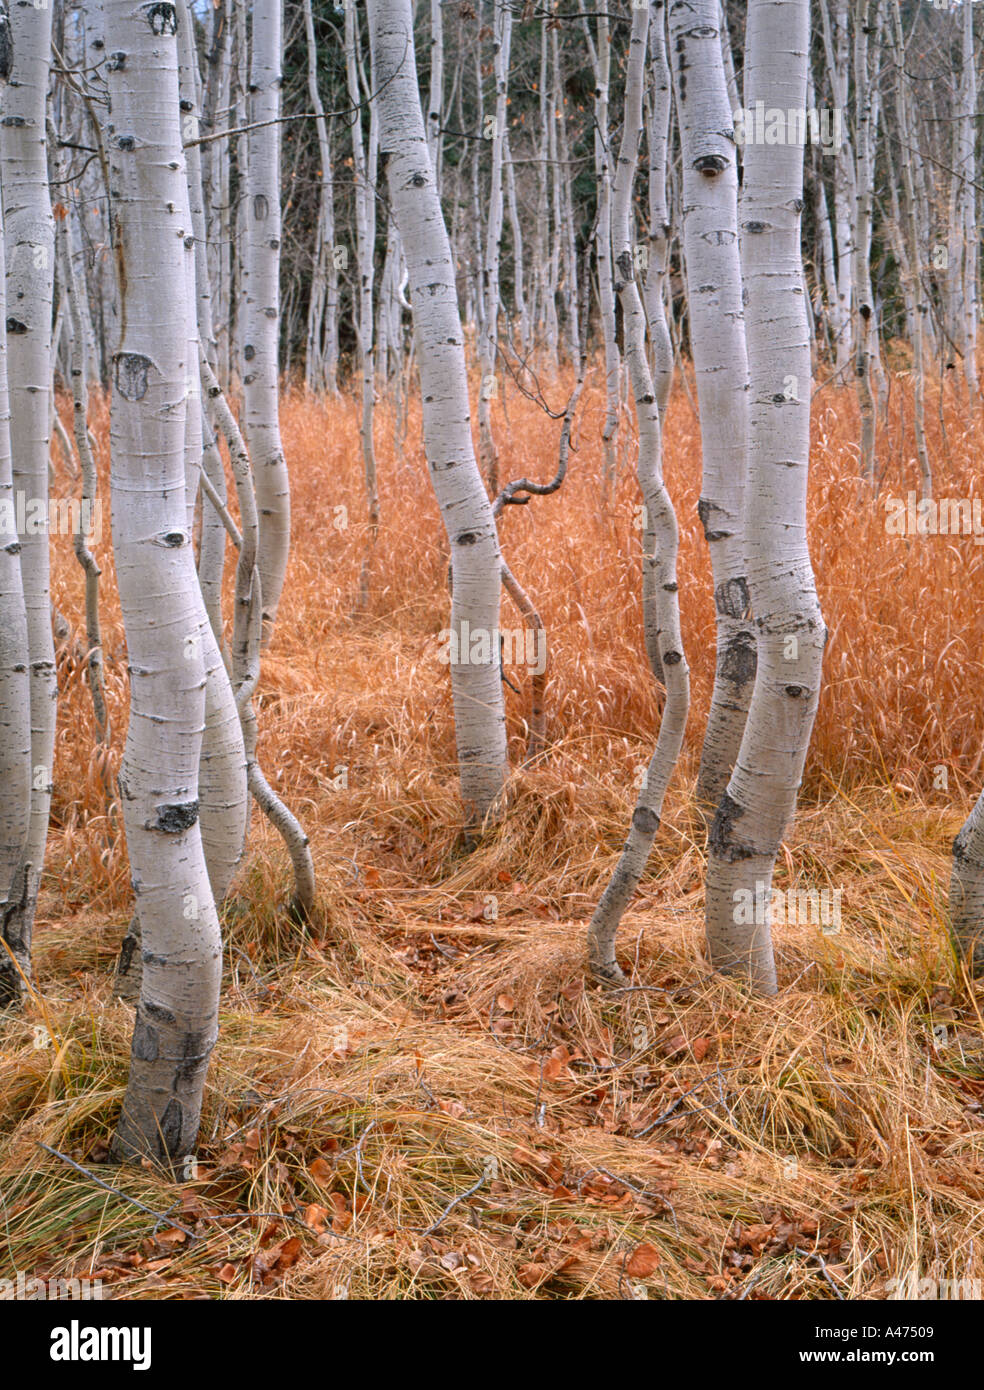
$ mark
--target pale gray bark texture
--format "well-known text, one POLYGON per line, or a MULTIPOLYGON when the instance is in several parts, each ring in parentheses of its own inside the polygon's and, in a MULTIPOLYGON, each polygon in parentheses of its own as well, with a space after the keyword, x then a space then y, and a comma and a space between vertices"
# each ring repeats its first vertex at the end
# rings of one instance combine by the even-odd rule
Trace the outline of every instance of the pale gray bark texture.
POLYGON ((689 707, 689 673, 684 654, 680 626, 677 574, 678 529, 674 510, 662 478, 661 437, 658 402, 646 352, 646 315, 634 274, 634 258, 630 235, 630 205, 642 127, 642 92, 650 9, 644 6, 634 10, 626 77, 625 115, 615 183, 613 218, 613 258, 623 319, 625 353, 635 399, 639 434, 638 478, 648 516, 653 548, 643 561, 654 570, 658 652, 666 688, 666 698, 655 751, 646 774, 620 861, 593 915, 588 934, 589 963, 594 974, 605 981, 617 983, 625 979, 614 954, 617 927, 640 881, 658 828, 666 789, 680 755, 689 707))
POLYGON ((282 40, 282 0, 255 0, 252 10, 249 117, 251 128, 246 137, 248 170, 244 212, 242 362, 244 432, 253 465, 260 524, 259 566, 264 604, 264 640, 268 640, 274 624, 285 577, 290 543, 290 506, 289 483, 279 426, 279 349, 281 212, 280 201, 280 108, 282 40))
POLYGON ((311 0, 304 0, 304 17, 307 52, 307 72, 308 92, 315 116, 320 162, 320 195, 312 280, 308 313, 305 378, 308 388, 337 394, 338 346, 338 268, 335 256, 334 176, 330 134, 318 85, 318 68, 311 0))
POLYGON ((491 402, 494 391, 500 302, 500 252, 504 213, 503 160, 506 135, 508 80, 512 18, 509 5, 496 0, 493 45, 493 63, 496 96, 494 122, 491 144, 491 181, 481 279, 482 323, 479 347, 479 363, 482 382, 478 407, 479 443, 481 466, 493 495, 499 492, 498 454, 492 432, 491 402))
MULTIPOLYGON (((29 646, 31 737, 31 815, 28 835, 4 911, 4 939, 25 970, 29 964, 32 933, 49 826, 57 693, 50 601, 50 570, 47 513, 49 456, 52 304, 54 264, 54 223, 49 195, 46 132, 46 101, 51 40, 51 8, 14 4, 10 16, 12 59, 8 83, 3 91, 0 130, 0 160, 6 239, 7 352, 14 490, 27 500, 44 503, 44 524, 37 531, 30 525, 18 537, 29 646)), ((7 975, 8 982, 17 993, 21 977, 7 975)))
POLYGON ((949 896, 950 925, 956 947, 967 960, 973 976, 984 974, 984 791, 954 841, 949 896))
MULTIPOLYGON (((757 636, 758 662, 754 690, 737 762, 710 832, 706 889, 707 942, 711 962, 716 969, 742 975, 765 993, 775 992, 776 977, 769 925, 746 924, 737 909, 739 891, 757 897, 757 886, 763 884, 767 903, 779 843, 794 809, 818 700, 825 633, 805 534, 810 432, 811 361, 800 248, 803 181, 803 147, 792 142, 746 145, 740 210, 741 246, 750 387, 749 465, 744 518, 746 577, 757 636)), ((805 106, 810 0, 750 0, 745 69, 746 107, 761 99, 767 108, 794 111, 805 106)))
MULTIPOLYGON (((361 109, 353 112, 350 125, 352 146, 357 263, 357 317, 358 353, 362 390, 362 409, 360 425, 369 530, 369 543, 360 578, 360 607, 368 606, 371 552, 377 535, 380 515, 374 440, 374 411, 375 395, 373 291, 376 218, 375 189, 378 159, 378 111, 373 102, 369 110, 369 133, 367 143, 363 138, 361 109)), ((349 101, 357 108, 363 100, 362 55, 359 11, 353 6, 347 6, 345 17, 345 51, 349 101)))
MULTIPOLYGON (((0 535, 0 937, 0 1009, 20 997, 23 976, 30 978, 30 960, 18 936, 7 932, 9 910, 16 920, 17 903, 10 900, 27 838, 31 811, 31 732, 27 618, 20 564, 20 545, 16 533, 5 527, 0 535)), ((7 381, 6 300, 3 227, 0 213, 0 507, 5 512, 14 513, 10 437, 10 416, 7 381)))
POLYGON ((648 155, 649 238, 644 297, 651 345, 654 382, 662 422, 668 404, 673 374, 673 350, 666 311, 665 296, 667 287, 670 222, 667 204, 667 164, 672 91, 670 71, 666 50, 666 15, 663 0, 655 0, 651 5, 650 38, 652 88, 647 121, 648 155))
POLYGON ((737 220, 738 185, 736 156, 718 26, 719 0, 670 0, 669 28, 683 164, 683 226, 691 342, 699 405, 703 468, 699 513, 712 564, 717 636, 715 679, 697 786, 698 802, 711 809, 717 806, 731 775, 741 740, 755 678, 756 644, 750 617, 743 540, 743 507, 745 494, 748 380, 737 220))
MULTIPOLYGON (((455 270, 427 146, 416 76, 410 0, 371 0, 369 9, 373 54, 374 89, 379 93, 380 149, 385 161, 387 185, 406 258, 423 404, 424 439, 432 481, 450 542, 453 583, 451 630, 460 635, 464 621, 471 632, 484 632, 488 638, 498 629, 501 557, 491 507, 476 462, 472 440, 463 337, 455 286, 455 270)), ((503 700, 497 651, 489 651, 487 660, 468 660, 469 653, 459 650, 451 665, 458 757, 466 818, 471 825, 482 821, 494 809, 503 787, 507 762, 503 700)))
POLYGON ((199 818, 199 765, 206 708, 206 665, 202 652, 208 623, 197 580, 186 512, 185 439, 189 343, 184 239, 189 230, 181 226, 185 173, 179 118, 176 13, 172 5, 148 7, 130 0, 106 0, 107 43, 116 58, 108 75, 112 111, 107 129, 124 329, 114 358, 111 428, 113 544, 131 682, 130 720, 119 780, 128 853, 142 937, 142 982, 133 1035, 130 1076, 113 1150, 118 1157, 146 1157, 166 1164, 194 1152, 208 1062, 216 1038, 221 959, 219 923, 206 868, 199 818))

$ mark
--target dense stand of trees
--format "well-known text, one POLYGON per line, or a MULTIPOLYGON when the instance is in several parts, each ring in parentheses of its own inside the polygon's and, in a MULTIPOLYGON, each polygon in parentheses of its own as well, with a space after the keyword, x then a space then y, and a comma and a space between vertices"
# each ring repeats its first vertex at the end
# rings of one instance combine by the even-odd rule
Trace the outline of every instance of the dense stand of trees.
MULTIPOLYGON (((497 516, 563 484, 572 421, 586 370, 605 380, 600 508, 608 507, 621 462, 634 455, 642 504, 643 643, 663 700, 659 731, 620 861, 589 926, 589 961, 597 977, 619 982, 616 929, 645 868, 688 722, 689 675, 679 624, 676 512, 662 477, 662 428, 674 373, 693 363, 704 465, 700 515, 713 569, 718 664, 697 790, 707 832, 707 943, 712 965, 776 990, 768 914, 740 914, 735 903, 765 894, 797 796, 820 691, 824 630, 807 543, 811 389, 817 375, 854 384, 860 408, 859 485, 874 489, 894 476, 881 436, 890 354, 911 367, 921 495, 935 488, 923 417, 930 375, 976 406, 979 308, 977 30, 974 7, 893 0, 630 0, 602 9, 533 0, 269 0, 0 4, 0 179, 5 307, 0 334, 0 502, 46 504, 54 385, 71 389, 81 494, 91 502, 98 486, 86 421, 90 391, 111 392, 113 546, 130 669, 130 718, 118 787, 105 790, 121 814, 134 891, 134 915, 120 954, 119 989, 137 1000, 129 1082, 116 1153, 173 1161, 192 1150, 219 1010, 220 910, 244 851, 251 795, 281 834, 292 865, 294 916, 315 910, 317 885, 304 827, 275 793, 256 756, 260 655, 274 634, 290 548, 290 466, 280 437, 279 402, 284 377, 318 394, 359 394, 367 528, 359 605, 370 602, 380 510, 375 444, 377 400, 421 392, 427 465, 447 534, 451 614, 449 659, 464 823, 469 839, 507 812, 508 761, 497 637, 503 585, 538 638, 545 635, 534 605, 499 550, 497 516), (505 389, 537 389, 537 373, 571 384, 554 480, 505 479, 492 402, 505 389), (223 613, 221 577, 234 564, 234 605, 223 613)), ((0 1004, 14 1007, 30 988, 32 931, 48 826, 57 707, 47 528, 21 525, 0 554, 0 1004)), ((984 798, 957 839, 951 892, 955 938, 978 966, 984 958, 984 798)), ((109 740, 101 668, 98 573, 81 524, 75 538, 85 596, 94 739, 109 740)), ((535 685, 529 756, 544 756, 542 679, 535 685)))

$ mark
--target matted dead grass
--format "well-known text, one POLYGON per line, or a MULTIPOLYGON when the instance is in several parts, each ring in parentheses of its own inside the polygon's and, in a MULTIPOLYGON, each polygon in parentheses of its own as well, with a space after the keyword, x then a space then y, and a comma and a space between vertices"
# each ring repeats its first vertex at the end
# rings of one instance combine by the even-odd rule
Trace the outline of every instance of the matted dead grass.
MULTIPOLYGON (((128 911, 127 865, 114 815, 105 806, 78 641, 81 583, 67 539, 55 541, 54 599, 77 630, 63 648, 55 808, 37 944, 37 997, 0 1034, 0 1275, 101 1277, 107 1297, 356 1298, 887 1297, 893 1280, 984 1278, 984 1050, 979 989, 960 975, 944 930, 950 843, 984 774, 982 555, 972 537, 894 538, 856 480, 857 415, 852 394, 828 388, 815 398, 811 542, 829 628, 825 684, 800 812, 781 855, 777 885, 842 888, 843 930, 778 929, 780 994, 764 1001, 709 973, 702 955, 703 843, 691 792, 713 671, 708 567, 696 517, 699 430, 683 390, 673 398, 666 436, 667 477, 681 516, 681 606, 695 699, 687 746, 649 870, 619 939, 632 987, 613 993, 584 981, 584 924, 616 859, 659 714, 642 653, 636 489, 626 465, 609 515, 599 513, 601 395, 597 375, 586 391, 568 480, 559 494, 505 512, 502 545, 544 617, 551 643, 547 759, 513 775, 508 817, 469 855, 461 848, 450 695, 437 637, 447 621, 447 550, 422 457, 417 406, 399 443, 391 405, 379 407, 377 437, 383 515, 367 612, 356 611, 365 540, 356 405, 287 395, 282 420, 294 491, 294 550, 277 633, 264 663, 259 715, 264 766, 309 830, 318 871, 321 916, 306 938, 285 917, 286 857, 255 816, 248 857, 226 909, 226 991, 198 1153, 184 1184, 104 1163, 125 1082, 131 1011, 112 997, 109 974, 128 911), (39 1145, 74 1158, 84 1176, 39 1145)), ((980 423, 949 398, 928 412, 940 496, 973 496, 980 423)), ((499 426, 503 477, 552 475, 559 427, 511 391, 499 426)), ((101 544, 107 681, 117 759, 126 719, 125 651, 113 583, 107 515, 101 544)), ((906 383, 897 378, 882 450, 883 494, 916 486, 906 383)), ((508 720, 514 766, 525 743, 526 682, 509 671, 508 720)), ((93 421, 105 453, 106 404, 97 401, 93 421)), ((564 381, 545 388, 555 409, 564 404, 564 381)))

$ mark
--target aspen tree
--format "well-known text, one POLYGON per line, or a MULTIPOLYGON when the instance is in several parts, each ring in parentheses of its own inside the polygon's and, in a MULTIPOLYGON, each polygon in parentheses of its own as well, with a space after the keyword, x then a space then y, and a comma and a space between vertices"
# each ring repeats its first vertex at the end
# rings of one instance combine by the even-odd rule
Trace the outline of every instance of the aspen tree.
POLYGON ((960 299, 958 318, 958 339, 962 355, 964 376, 970 400, 975 400, 978 392, 978 381, 976 359, 979 310, 979 232, 977 222, 977 187, 975 154, 977 86, 973 24, 974 4, 967 0, 961 6, 961 70, 955 131, 955 173, 959 182, 954 201, 957 211, 955 234, 950 234, 959 273, 960 299))
POLYGON ((871 483, 875 475, 876 414, 873 380, 875 355, 877 351, 877 330, 870 264, 874 191, 876 118, 874 85, 877 76, 878 58, 872 63, 869 56, 869 35, 875 31, 871 23, 873 6, 879 6, 880 0, 855 0, 854 71, 857 154, 856 158, 854 284, 855 306, 859 321, 856 336, 856 377, 862 423, 861 448, 862 476, 871 483))
MULTIPOLYGON (((612 258, 611 168, 609 150, 609 91, 611 62, 609 22, 607 12, 602 11, 597 14, 597 40, 593 41, 586 17, 584 29, 595 77, 595 100, 594 153, 596 177, 598 186, 595 243, 600 315, 603 333, 606 389, 606 412, 602 432, 604 451, 603 498, 607 498, 614 487, 617 465, 617 436, 620 408, 621 363, 616 337, 615 301, 612 258)), ((578 0, 583 14, 585 0, 578 0)))
MULTIPOLYGON (((48 185, 46 105, 51 45, 51 7, 15 4, 9 12, 11 66, 2 94, 3 116, 0 126, 0 167, 5 225, 7 362, 13 492, 43 509, 41 526, 28 525, 17 537, 27 619, 31 731, 31 810, 29 831, 12 885, 5 886, 4 939, 28 979, 31 941, 48 832, 52 785, 57 689, 51 621, 48 498, 52 308, 54 265, 54 223, 48 185)), ((7 988, 20 992, 22 975, 6 975, 7 988)))
POLYGON ((615 934, 644 870, 660 820, 664 795, 681 751, 689 707, 689 676, 680 630, 677 572, 678 530, 674 509, 663 482, 659 409, 646 351, 646 315, 635 277, 635 260, 630 232, 630 209, 642 123, 642 94, 650 11, 645 5, 634 8, 627 68, 623 132, 615 180, 613 217, 614 259, 623 322, 625 353, 636 405, 639 436, 638 477, 651 529, 653 550, 643 560, 655 573, 658 654, 666 687, 666 698, 655 751, 646 773, 622 856, 593 916, 588 937, 589 960, 593 973, 603 980, 617 983, 624 978, 615 956, 615 934))
POLYGON ((671 76, 666 50, 666 15, 663 0, 653 0, 651 7, 650 40, 652 89, 647 115, 649 234, 644 294, 653 363, 654 383, 662 421, 668 403, 673 375, 673 349, 666 312, 665 298, 667 281, 670 225, 667 204, 667 161, 672 94, 671 76))
POLYGON ((474 826, 496 809, 506 772, 505 724, 498 651, 493 649, 493 634, 498 630, 501 558, 491 506, 476 461, 472 440, 463 336, 455 285, 455 269, 429 154, 416 76, 411 0, 370 0, 369 9, 374 81, 387 186, 406 258, 423 404, 424 439, 430 473, 451 547, 452 585, 451 631, 459 641, 450 651, 458 760, 467 821, 474 826), (478 636, 478 643, 460 641, 465 630, 478 636))
POLYGON ((683 167, 683 230, 691 342, 699 405, 703 469, 699 513, 711 558, 717 630, 717 654, 714 685, 697 786, 698 801, 715 809, 734 767, 755 679, 756 643, 748 612, 749 602, 743 535, 747 426, 747 365, 738 233, 738 179, 732 114, 729 110, 718 21, 720 0, 670 0, 668 19, 683 167))
POLYGON ((949 891, 950 925, 956 948, 968 958, 970 968, 975 977, 984 973, 984 792, 982 792, 952 846, 952 864, 949 891))
POLYGON ((208 624, 196 575, 186 508, 185 445, 189 337, 182 202, 186 199, 179 110, 176 6, 105 0, 111 110, 107 131, 122 315, 122 336, 114 356, 111 426, 113 545, 131 681, 130 718, 119 781, 130 867, 142 935, 143 973, 132 1042, 130 1076, 113 1148, 117 1158, 146 1157, 167 1164, 194 1152, 208 1062, 216 1038, 221 962, 219 920, 208 879, 199 820, 198 782, 206 697, 206 669, 202 639, 208 624))
POLYGON ((335 253, 334 179, 330 133, 319 90, 317 57, 311 0, 304 0, 303 8, 307 51, 307 76, 308 92, 315 118, 320 166, 320 191, 314 255, 314 264, 307 322, 307 349, 305 359, 305 380, 309 389, 324 389, 333 395, 337 394, 338 345, 338 264, 335 253))
POLYGON ((500 299, 499 269, 504 210, 503 161, 506 133, 508 84, 512 16, 508 0, 495 0, 494 15, 493 63, 496 95, 491 137, 491 182, 481 279, 482 301, 482 328, 480 340, 479 363, 482 383, 479 397, 478 414, 481 466, 494 496, 499 490, 498 456, 492 432, 491 405, 495 385, 500 299))
MULTIPOLYGON (((180 209, 184 227, 184 259, 188 345, 186 379, 188 403, 185 419, 186 501, 189 529, 193 526, 203 464, 204 425, 199 365, 200 351, 214 359, 216 352, 206 251, 206 233, 200 151, 198 144, 200 100, 192 15, 189 0, 178 0, 176 7, 179 62, 179 94, 182 130, 186 138, 186 175, 180 209)), ((201 633, 202 653, 206 669, 206 713, 199 778, 200 826, 210 883, 216 903, 220 905, 229 890, 244 849, 249 811, 246 758, 241 724, 229 678, 211 614, 201 633)), ((212 555, 205 558, 221 565, 211 507, 203 508, 203 542, 208 538, 212 555)), ((209 446, 215 447, 209 431, 209 446)))
MULTIPOLYGON (((833 327, 836 371, 843 374, 849 365, 852 348, 852 321, 851 307, 855 281, 854 213, 856 204, 856 179, 854 154, 849 135, 845 127, 842 141, 834 156, 833 183, 834 207, 833 243, 836 251, 836 280, 828 308, 833 327)), ((848 109, 850 58, 848 20, 850 0, 821 0, 819 8, 822 21, 825 55, 834 108, 844 116, 848 109)))
MULTIPOLYGON (((375 541, 380 517, 374 440, 374 411, 375 393, 373 291, 374 285, 375 205, 378 153, 378 115, 376 103, 370 102, 368 142, 363 139, 361 105, 363 96, 361 39, 358 8, 353 4, 345 4, 345 54, 349 101, 355 108, 351 120, 358 289, 355 296, 358 306, 357 320, 358 353, 362 390, 362 409, 360 426, 370 543, 375 541)), ((360 605, 368 603, 368 554, 360 580, 360 605)))
MULTIPOLYGON (((6 300, 3 217, 0 211, 0 513, 5 519, 0 538, 0 1008, 20 997, 22 977, 30 977, 30 959, 20 936, 8 932, 8 916, 13 912, 15 922, 18 903, 11 899, 28 834, 31 811, 31 723, 28 628, 20 560, 20 543, 10 518, 15 516, 10 437, 10 416, 7 381, 6 300)), ((9 74, 9 21, 5 6, 0 7, 0 82, 5 82, 9 74)))
POLYGON ((899 158, 902 171, 902 211, 906 236, 906 249, 910 282, 908 294, 911 305, 910 333, 913 350, 912 376, 914 392, 914 421, 916 450, 920 471, 922 497, 932 497, 933 480, 925 429, 925 386, 923 321, 919 306, 921 295, 921 265, 922 259, 915 196, 911 149, 913 141, 909 119, 909 105, 906 88, 905 61, 906 50, 898 6, 892 4, 893 34, 896 57, 896 112, 899 130, 899 158))
POLYGON ((290 542, 290 506, 289 483, 279 424, 279 366, 281 213, 280 200, 280 107, 282 44, 282 0, 253 0, 247 141, 247 181, 244 206, 242 336, 243 427, 253 466, 260 521, 259 567, 263 592, 265 641, 272 631, 285 578, 290 542))
MULTIPOLYGON (((742 974, 766 994, 776 991, 776 977, 767 910, 765 924, 748 923, 738 904, 764 894, 768 905, 774 864, 783 833, 793 813, 818 700, 825 630, 816 592, 806 535, 806 504, 809 461, 811 362, 800 249, 804 154, 801 140, 787 129, 785 144, 746 143, 739 214, 750 390, 747 477, 744 513, 745 570, 757 637, 758 661, 754 689, 738 758, 710 832, 706 889, 707 940, 711 962, 716 969, 742 974)), ((810 28, 809 0, 750 0, 745 63, 745 105, 790 112, 804 109, 810 28)))

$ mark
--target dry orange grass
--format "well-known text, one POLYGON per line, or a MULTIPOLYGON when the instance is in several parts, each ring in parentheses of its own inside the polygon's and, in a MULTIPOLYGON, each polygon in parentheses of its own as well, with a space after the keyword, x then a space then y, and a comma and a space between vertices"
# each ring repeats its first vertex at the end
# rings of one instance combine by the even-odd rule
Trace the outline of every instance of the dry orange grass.
MULTIPOLYGON (((102 1165, 124 1084, 131 1012, 111 997, 110 970, 129 907, 125 852, 103 799, 80 649, 80 576, 67 538, 55 542, 54 601, 77 629, 62 651, 56 798, 37 948, 37 998, 0 1036, 0 1273, 99 1274, 109 1294, 160 1297, 886 1297, 892 1277, 982 1278, 984 1057, 978 991, 961 976, 947 944, 944 913, 949 844, 984 773, 982 554, 971 537, 896 538, 857 480, 858 413, 851 393, 827 387, 815 397, 811 543, 829 632, 823 695, 800 810, 780 860, 779 884, 842 887, 844 931, 831 938, 808 926, 779 930, 780 995, 763 1002, 707 972, 701 949, 703 846, 690 798, 714 666, 707 553, 696 522, 700 433, 685 391, 677 389, 665 433, 666 471, 681 521, 680 598, 695 697, 689 739, 647 878, 622 929, 621 957, 634 970, 632 990, 606 993, 583 981, 584 922, 615 862, 659 712, 642 653, 636 491, 627 459, 608 515, 599 510, 602 402, 598 372, 583 396, 568 479, 558 494, 506 512, 499 527, 506 556, 538 606, 549 633, 548 759, 514 775, 509 815, 470 856, 461 852, 450 693, 437 639, 448 618, 447 547, 427 478, 416 402, 400 441, 391 404, 379 406, 377 439, 383 523, 373 555, 370 609, 356 612, 365 541, 356 404, 286 396, 282 430, 293 479, 293 554, 277 632, 264 664, 259 712, 264 766, 311 834, 324 916, 306 939, 285 918, 286 856, 255 816, 248 858, 226 910, 227 985, 195 1180, 176 1186, 151 1173, 102 1165), (160 1223, 38 1149, 41 1141, 168 1217, 160 1223)), ((497 418, 503 477, 553 475, 559 426, 510 388, 497 418)), ((973 496, 981 421, 949 397, 928 412, 939 496, 973 496)), ((108 693, 117 758, 126 720, 125 652, 113 585, 107 510, 100 547, 108 693)), ((885 495, 915 487, 910 394, 897 376, 879 450, 885 495)), ((525 745, 526 682, 509 671, 521 694, 506 692, 513 765, 525 745)), ((103 455, 108 431, 105 402, 92 412, 103 455)), ((568 381, 545 387, 560 410, 568 381)))

